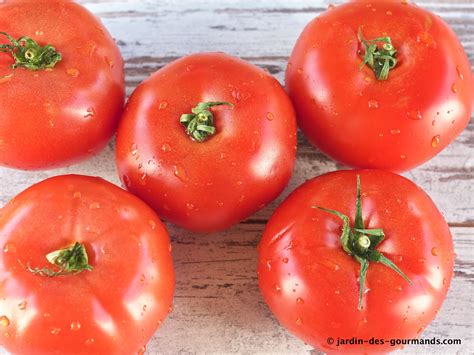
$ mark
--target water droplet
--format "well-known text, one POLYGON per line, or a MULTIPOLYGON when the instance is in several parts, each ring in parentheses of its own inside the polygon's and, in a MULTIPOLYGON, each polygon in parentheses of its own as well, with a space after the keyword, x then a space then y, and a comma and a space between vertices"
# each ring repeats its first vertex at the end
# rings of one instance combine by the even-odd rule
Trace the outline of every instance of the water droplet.
POLYGON ((49 318, 50 317, 50 313, 45 312, 43 315, 44 318, 49 318))
POLYGON ((140 276, 140 281, 143 282, 145 281, 145 276, 146 275, 142 274, 140 276))
POLYGON ((35 33, 36 36, 43 36, 44 34, 44 32, 40 30, 36 30, 35 33))
POLYGON ((400 130, 398 129, 393 129, 389 132, 393 135, 396 135, 400 134, 400 130))
POLYGON ((78 321, 73 321, 70 325, 71 332, 72 331, 76 331, 80 330, 81 326, 80 322, 78 321))
POLYGON ((378 102, 375 100, 372 100, 368 101, 368 107, 372 109, 378 108, 379 106, 378 102))
POLYGON ((141 185, 145 186, 146 184, 147 174, 145 173, 141 175, 140 180, 141 185))
POLYGON ((86 114, 85 113, 84 118, 89 118, 95 116, 96 113, 94 108, 93 107, 89 107, 88 109, 87 107, 86 114))
POLYGON ((89 209, 93 210, 94 209, 100 209, 100 204, 96 202, 94 202, 89 205, 89 209))
POLYGON ((425 263, 427 261, 423 258, 420 258, 416 260, 421 263, 425 263))
POLYGON ((238 202, 243 202, 245 199, 245 195, 241 195, 238 200, 238 202))
POLYGON ((437 135, 433 137, 431 142, 431 146, 434 148, 438 146, 440 142, 440 135, 437 135))
POLYGON ((340 269, 340 266, 338 264, 334 264, 334 270, 336 271, 340 269))
POLYGON ((21 310, 25 310, 27 305, 27 302, 25 301, 23 301, 18 304, 18 309, 21 310))
POLYGON ((224 202, 219 201, 218 200, 217 205, 220 207, 224 206, 224 202))
POLYGON ((405 158, 406 160, 406 155, 402 155, 404 154, 400 155, 400 159, 404 160, 405 158))
POLYGON ((143 346, 139 349, 138 354, 139 355, 143 355, 146 351, 146 346, 143 346))
POLYGON ((196 67, 193 65, 187 65, 186 67, 186 71, 190 72, 191 71, 196 67))
POLYGON ((369 83, 373 80, 369 77, 367 76, 366 76, 364 80, 369 83))
POLYGON ((131 148, 130 149, 130 153, 133 155, 131 156, 135 156, 138 152, 138 149, 137 144, 132 144, 131 148))
POLYGON ((304 302, 303 298, 297 298, 296 301, 297 304, 304 304, 304 302))
POLYGON ((410 118, 414 120, 418 120, 422 119, 422 115, 420 111, 418 110, 412 110, 407 113, 409 118, 410 118))
POLYGON ((423 31, 417 37, 417 42, 423 44, 427 47, 433 48, 433 49, 437 47, 436 41, 435 41, 433 37, 429 32, 423 31))
POLYGON ((241 95, 239 90, 238 89, 234 89, 232 92, 232 96, 234 97, 236 101, 240 101, 241 99, 241 95))
POLYGON ((289 259, 288 258, 284 258, 283 257, 282 262, 286 264, 287 262, 288 264, 289 259))
POLYGON ((391 16, 392 14, 392 12, 390 11, 386 11, 386 15, 391 16))
POLYGON ((147 305, 143 305, 142 309, 144 313, 146 311, 147 307, 147 305))
POLYGON ((266 264, 269 272, 270 271, 271 271, 272 266, 271 265, 271 261, 269 260, 267 260, 266 264))
POLYGON ((93 344, 95 341, 95 339, 94 338, 90 338, 86 340, 85 343, 85 344, 89 346, 93 344))
POLYGON ((458 92, 457 85, 454 83, 453 85, 452 83, 451 90, 453 93, 457 93, 458 92))
POLYGON ((434 256, 437 256, 438 255, 438 251, 436 247, 433 247, 431 250, 431 254, 434 256))
POLYGON ((464 79, 464 75, 463 75, 459 66, 456 66, 456 70, 459 78, 462 80, 464 79))
POLYGON ((8 327, 10 325, 10 321, 8 317, 6 315, 2 315, 1 317, 0 315, 0 326, 4 327, 8 327))
POLYGON ((70 76, 76 78, 78 77, 80 73, 78 69, 74 68, 70 68, 68 69, 67 69, 66 73, 70 76))
POLYGON ((169 243, 168 248, 168 249, 171 254, 172 250, 172 245, 173 244, 169 243))
POLYGON ((104 60, 109 67, 112 68, 113 68, 114 64, 113 61, 106 56, 104 56, 104 60))
POLYGON ((158 109, 160 110, 164 110, 168 107, 168 103, 167 101, 163 101, 159 103, 159 105, 158 109))
POLYGON ((128 176, 127 175, 123 175, 122 179, 126 187, 130 187, 131 186, 131 182, 128 176))
POLYGON ((402 286, 400 285, 396 287, 397 292, 398 291, 401 291, 402 290, 402 286))
POLYGON ((61 329, 56 327, 54 327, 50 329, 50 333, 53 335, 58 335, 60 333, 61 329))
POLYGON ((405 317, 403 320, 403 322, 408 322, 408 318, 405 317))
POLYGON ((156 222, 152 220, 150 220, 148 221, 150 228, 151 226, 151 228, 153 231, 156 227, 156 222))
POLYGON ((194 209, 194 205, 192 203, 188 203, 187 202, 186 207, 188 210, 193 210, 194 209))
POLYGON ((337 295, 341 294, 340 293, 340 290, 336 290, 333 292, 337 295))
POLYGON ((73 197, 75 199, 80 199, 82 196, 81 192, 74 192, 73 197))
POLYGON ((174 175, 179 179, 184 182, 185 182, 189 179, 187 177, 186 172, 183 167, 176 165, 177 166, 173 166, 174 170, 174 175))
POLYGON ((289 250, 293 248, 294 246, 294 245, 293 241, 290 241, 288 245, 284 247, 285 250, 289 250))
POLYGON ((303 71, 300 67, 298 70, 297 68, 297 73, 301 75, 303 72, 303 71))
POLYGON ((166 153, 166 152, 170 152, 172 149, 170 145, 166 143, 164 143, 163 145, 162 143, 161 149, 162 151, 166 153))
POLYGON ((302 324, 302 320, 299 318, 297 318, 295 322, 297 325, 301 325, 302 324))
POLYGON ((432 122, 432 126, 434 126, 436 122, 436 120, 433 120, 432 122))
POLYGON ((280 292, 281 291, 281 287, 277 284, 275 284, 274 288, 276 292, 280 292))
POLYGON ((443 278, 442 283, 444 285, 446 285, 447 281, 446 278, 443 278))
POLYGON ((269 112, 267 112, 266 116, 267 120, 271 121, 275 118, 274 117, 273 113, 269 112))
POLYGON ((4 247, 3 249, 4 253, 15 253, 16 251, 16 246, 12 243, 7 243, 4 247))

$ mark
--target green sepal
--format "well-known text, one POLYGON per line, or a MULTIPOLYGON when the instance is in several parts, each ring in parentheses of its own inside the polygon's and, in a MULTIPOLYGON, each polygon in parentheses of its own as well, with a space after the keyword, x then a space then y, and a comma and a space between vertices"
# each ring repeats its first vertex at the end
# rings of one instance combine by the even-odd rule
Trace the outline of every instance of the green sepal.
POLYGON ((374 262, 381 263, 395 271, 411 284, 409 279, 392 261, 387 258, 380 252, 374 249, 386 238, 382 228, 369 229, 365 229, 362 213, 362 209, 360 181, 360 176, 357 176, 356 210, 354 223, 355 227, 351 229, 349 217, 337 211, 315 206, 312 208, 317 208, 332 214, 340 218, 343 222, 340 240, 344 251, 355 259, 360 264, 359 279, 359 293, 358 310, 362 309, 365 282, 370 262, 374 262))
POLYGON ((29 262, 26 267, 31 273, 43 276, 50 277, 65 275, 77 274, 85 270, 90 271, 94 268, 88 263, 88 256, 84 245, 78 242, 75 243, 75 244, 65 248, 54 251, 46 255, 47 260, 58 268, 58 270, 52 270, 48 268, 32 268, 29 262))
POLYGON ((209 109, 214 106, 227 105, 233 107, 233 104, 228 102, 200 102, 196 107, 192 108, 192 114, 183 114, 180 118, 180 122, 185 128, 186 133, 194 140, 198 142, 203 142, 205 141, 216 133, 213 114, 209 109))
POLYGON ((363 36, 361 28, 359 28, 358 35, 359 39, 365 48, 365 52, 362 64, 359 68, 359 72, 366 64, 373 70, 375 75, 378 80, 388 80, 390 70, 396 67, 397 63, 397 59, 396 57, 397 51, 392 44, 390 36, 380 37, 370 40, 366 40, 363 36), (382 43, 382 45, 379 49, 378 43, 382 43))
POLYGON ((27 36, 23 36, 16 40, 5 32, 0 32, 0 35, 4 36, 9 40, 11 44, 6 44, 0 45, 0 52, 9 53, 11 54, 15 62, 11 67, 15 69, 19 67, 34 71, 49 69, 54 68, 55 65, 62 60, 62 55, 50 44, 43 46, 39 45, 35 40, 27 36))

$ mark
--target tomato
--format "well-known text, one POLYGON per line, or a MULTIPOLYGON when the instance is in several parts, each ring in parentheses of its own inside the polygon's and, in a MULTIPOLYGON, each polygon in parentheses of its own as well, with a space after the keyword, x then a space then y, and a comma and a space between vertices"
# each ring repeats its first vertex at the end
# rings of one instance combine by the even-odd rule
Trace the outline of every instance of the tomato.
POLYGON ((182 58, 159 70, 137 88, 128 102, 118 132, 116 157, 119 174, 127 189, 145 201, 167 220, 193 231, 207 232, 225 229, 247 217, 277 197, 288 183, 294 166, 296 147, 296 121, 291 103, 278 81, 261 69, 241 60, 222 53, 200 53, 182 58))
POLYGON ((169 312, 175 283, 168 233, 156 214, 144 203, 131 194, 99 178, 69 175, 50 178, 31 187, 21 193, 0 210, 0 346, 14 354, 36 355, 57 353, 66 354, 132 354, 143 353, 145 345, 169 312), (67 248, 68 254, 50 253, 67 248))
POLYGON ((447 224, 429 196, 409 180, 393 173, 376 170, 334 172, 317 177, 305 183, 292 193, 276 211, 269 221, 259 246, 259 286, 266 302, 279 321, 292 332, 307 343, 325 352, 371 353, 392 351, 398 348, 389 343, 391 339, 415 338, 433 320, 447 293, 453 274, 454 255, 451 235, 447 224), (338 338, 348 340, 354 337, 361 340, 382 339, 385 343, 352 345, 337 343, 338 338), (361 208, 356 208, 357 194, 357 176, 360 176, 361 208))
POLYGON ((402 1, 359 1, 333 7, 309 23, 299 38, 291 55, 286 74, 286 85, 296 110, 299 126, 313 145, 332 158, 344 164, 361 168, 376 168, 400 172, 408 170, 432 158, 453 141, 467 125, 473 108, 474 82, 469 62, 455 34, 441 18, 425 10, 402 1), (366 57, 373 60, 374 71, 369 64, 363 64, 366 57), (386 64, 390 68, 385 81, 383 68, 386 64))
POLYGON ((20 1, 0 3, 0 26, 0 49, 0 166, 29 170, 50 168, 67 165, 90 156, 102 149, 115 131, 122 111, 124 100, 124 80, 123 61, 118 48, 99 20, 83 7, 71 1, 20 1), (6 47, 15 45, 14 54, 19 59, 14 61, 12 52, 6 47), (18 41, 23 35, 28 37, 18 41))

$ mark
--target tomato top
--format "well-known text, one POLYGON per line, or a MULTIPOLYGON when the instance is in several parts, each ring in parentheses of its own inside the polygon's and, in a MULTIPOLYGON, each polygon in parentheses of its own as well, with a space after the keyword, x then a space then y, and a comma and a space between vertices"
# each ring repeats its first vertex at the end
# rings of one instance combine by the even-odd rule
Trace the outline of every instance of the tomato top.
MULTIPOLYGON (((331 352, 373 352, 390 351, 396 349, 388 343, 376 345, 365 344, 361 346, 328 344, 326 340, 330 337, 369 339, 414 338, 433 320, 447 293, 453 272, 454 256, 451 235, 447 224, 429 197, 418 187, 410 181, 396 174, 373 170, 340 171, 323 175, 308 181, 292 193, 276 211, 268 223, 259 247, 259 282, 264 298, 281 323, 310 345, 331 352), (370 260, 365 280, 361 283, 362 264, 357 259, 357 252, 350 255, 340 242, 344 223, 340 218, 316 206, 340 212, 350 218, 349 225, 355 229, 357 191, 356 186, 357 174, 361 182, 361 214, 366 230, 382 229, 385 237, 375 248, 402 271, 403 275, 383 263, 370 260)), ((365 231, 372 243, 377 237, 365 231)))
POLYGON ((0 316, 4 321, 0 322, 0 346, 15 354, 50 354, 54 352, 70 353, 72 348, 75 353, 114 354, 136 354, 148 341, 169 311, 174 291, 174 275, 168 235, 164 226, 156 215, 149 207, 134 196, 115 186, 98 178, 71 175, 51 178, 29 188, 20 194, 0 210, 0 316), (83 245, 90 266, 80 273, 72 272, 53 277, 43 270, 60 271, 58 267, 48 262, 52 252, 77 244, 83 245))
POLYGON ((296 109, 299 125, 312 143, 331 157, 345 164, 357 167, 380 168, 395 171, 403 171, 414 167, 433 157, 449 144, 466 126, 473 108, 474 84, 469 62, 455 34, 444 21, 426 10, 404 2, 396 1, 369 2, 361 1, 333 7, 309 23, 298 40, 289 61, 286 77, 286 84, 296 109), (372 43, 382 50, 384 42, 381 38, 390 38, 396 63, 385 80, 379 80, 370 65, 363 62, 367 52, 364 41, 380 39, 372 43))
MULTIPOLYGON (((95 153, 102 148, 114 132, 123 107, 124 95, 123 60, 116 45, 99 20, 82 6, 70 1, 10 1, 0 4, 0 47, 0 91, 0 165, 22 169, 43 169, 69 164, 95 153), (25 36, 29 39, 20 42, 20 46, 28 46, 31 39, 41 47, 53 47, 60 57, 54 66, 37 67, 22 65, 13 70, 14 56, 6 46, 12 46, 12 39, 17 40, 25 36)), ((21 57, 24 53, 16 47, 14 54, 21 57)), ((40 55, 34 50, 25 56, 40 55)), ((48 51, 41 56, 49 56, 48 51)))
POLYGON ((220 53, 200 53, 182 58, 159 70, 137 88, 129 100, 119 130, 117 140, 117 165, 122 180, 128 189, 155 208, 161 216, 186 228, 197 231, 213 231, 223 229, 245 218, 275 198, 283 189, 290 179, 294 163, 296 150, 296 123, 291 103, 278 81, 263 70, 242 60, 220 53), (196 131, 191 128, 197 124, 212 132, 196 131), (200 114, 202 121, 195 120, 200 114), (201 141, 198 137, 206 132, 201 141))

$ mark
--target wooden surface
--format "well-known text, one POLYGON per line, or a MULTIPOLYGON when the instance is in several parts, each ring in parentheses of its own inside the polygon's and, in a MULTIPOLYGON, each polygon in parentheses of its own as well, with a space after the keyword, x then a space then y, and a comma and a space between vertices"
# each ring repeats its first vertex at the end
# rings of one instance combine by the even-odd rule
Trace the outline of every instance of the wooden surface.
MULTIPOLYGON (((207 353, 274 353, 309 354, 312 349, 287 332, 271 315, 259 293, 256 273, 257 245, 267 220, 277 205, 297 186, 307 179, 342 167, 324 156, 308 144, 300 134, 297 165, 290 185, 278 199, 248 220, 224 232, 211 235, 196 235, 170 225, 169 229, 173 243, 177 281, 174 311, 148 345, 148 354, 207 353)), ((239 0, 234 1, 188 0, 184 1, 82 0, 83 4, 99 16, 117 41, 126 60, 127 90, 128 94, 149 74, 178 57, 197 51, 223 51, 243 58, 265 68, 282 81, 288 56, 297 37, 307 22, 327 8, 329 2, 319 0, 297 1, 267 0, 261 1, 239 0)), ((474 248, 474 186, 472 182, 474 166, 474 126, 472 122, 459 138, 436 158, 405 175, 423 188, 434 200, 450 224, 457 254, 454 279, 446 301, 434 322, 427 328, 421 337, 462 338, 461 346, 410 346, 405 348, 405 353, 474 353, 474 248)), ((96 175, 118 184, 113 155, 113 141, 100 155, 81 164, 52 171, 28 173, 0 168, 0 206, 27 187, 50 176, 69 173, 96 175)), ((474 63, 474 0, 449 1, 423 0, 416 3, 435 12, 445 19, 458 34, 472 63, 474 63)))

